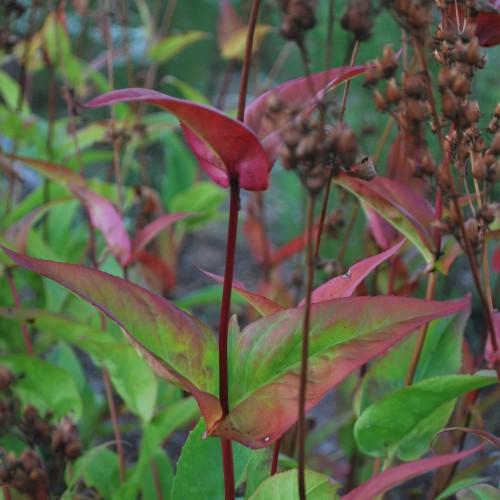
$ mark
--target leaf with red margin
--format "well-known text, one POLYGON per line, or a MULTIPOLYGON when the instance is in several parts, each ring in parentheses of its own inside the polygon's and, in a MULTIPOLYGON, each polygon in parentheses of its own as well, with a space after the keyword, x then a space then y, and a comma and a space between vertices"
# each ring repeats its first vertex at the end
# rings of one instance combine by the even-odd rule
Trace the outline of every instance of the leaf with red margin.
POLYGON ((252 101, 245 109, 245 123, 259 136, 272 164, 277 158, 279 149, 282 142, 278 124, 270 120, 265 120, 269 98, 273 95, 277 96, 289 106, 300 106, 304 113, 311 113, 325 94, 340 84, 356 76, 363 74, 368 66, 359 65, 334 68, 307 76, 288 81, 262 94, 252 101))
MULTIPOLYGON (((253 448, 259 448, 268 446, 282 436, 297 420, 297 411, 300 377, 302 335, 304 307, 286 310, 261 319, 249 325, 240 333, 231 331, 230 374, 230 413, 214 426, 208 428, 208 433, 232 439, 253 448)), ((369 360, 379 355, 429 321, 455 312, 468 305, 468 300, 439 302, 400 297, 379 296, 336 299, 312 305, 309 353, 309 367, 306 406, 307 411, 319 403, 328 391, 369 360)))
POLYGON ((168 111, 176 116, 182 124, 187 142, 201 166, 213 181, 225 188, 229 187, 231 182, 238 182, 242 188, 255 191, 266 190, 268 183, 269 171, 271 167, 267 155, 259 141, 252 131, 243 124, 230 118, 219 111, 213 108, 185 100, 171 97, 156 91, 138 88, 130 88, 110 92, 97 97, 86 104, 87 107, 97 107, 122 102, 143 102, 157 106, 168 111))
POLYGON ((346 66, 332 69, 312 74, 306 77, 302 77, 285 82, 272 89, 265 92, 253 100, 245 109, 245 123, 257 134, 259 138, 264 139, 277 129, 277 124, 264 121, 268 108, 268 102, 270 97, 277 96, 289 106, 299 106, 304 109, 315 107, 319 101, 326 93, 342 83, 356 76, 363 74, 367 68, 364 64, 355 66, 346 66))
POLYGON ((59 283, 97 308, 119 325, 128 340, 144 358, 158 375, 181 386, 185 390, 193 394, 208 425, 212 426, 223 416, 217 395, 218 390, 218 349, 214 334, 207 325, 184 312, 165 299, 127 281, 97 270, 78 265, 67 264, 33 258, 22 255, 3 247, 4 251, 20 266, 42 275, 59 283))
POLYGON ((417 247, 427 263, 434 263, 434 244, 432 234, 432 229, 435 218, 434 210, 431 204, 419 194, 401 182, 383 177, 378 177, 370 181, 365 181, 342 174, 333 180, 342 187, 349 191, 372 208, 382 217, 399 231, 417 247))
POLYGON ((367 481, 347 494, 341 497, 341 500, 365 500, 370 498, 374 498, 383 493, 414 477, 433 471, 438 468, 457 462, 470 456, 476 453, 482 449, 482 444, 468 450, 456 453, 452 453, 423 459, 397 466, 383 472, 367 481))
MULTIPOLYGON (((493 368, 497 362, 498 363, 500 359, 500 352, 495 352, 491 341, 491 337, 492 336, 488 335, 485 352, 485 358, 488 362, 493 368)), ((495 337, 499 346, 500 346, 500 312, 495 312, 493 315, 493 323, 495 330, 495 337)))
POLYGON ((132 246, 131 241, 120 214, 113 204, 105 198, 81 186, 71 186, 71 190, 80 200, 84 206, 89 216, 92 227, 101 231, 106 242, 108 249, 121 265, 125 266, 130 263, 132 246))
MULTIPOLYGON (((245 285, 237 280, 233 280, 233 289, 239 294, 263 316, 268 316, 285 309, 282 306, 262 295, 249 291, 245 286, 245 285)), ((224 282, 224 277, 205 271, 201 269, 204 274, 218 283, 223 284, 224 282)))
POLYGON ((159 233, 174 223, 194 215, 194 214, 186 212, 179 212, 181 213, 168 214, 160 216, 137 232, 133 238, 132 243, 132 255, 131 260, 133 260, 135 255, 146 247, 148 243, 152 241, 159 233))
POLYGON ((69 184, 81 186, 85 186, 87 181, 78 173, 62 165, 47 161, 28 157, 2 153, 4 154, 2 155, 11 160, 22 162, 35 170, 42 175, 57 183, 69 184))
MULTIPOLYGON (((374 256, 367 258, 355 263, 348 271, 345 275, 335 277, 317 288, 312 293, 311 299, 313 303, 317 303, 332 299, 352 296, 357 287, 373 269, 392 256, 400 249, 406 240, 402 240, 388 250, 374 256)), ((299 305, 303 305, 304 301, 303 299, 299 305)))

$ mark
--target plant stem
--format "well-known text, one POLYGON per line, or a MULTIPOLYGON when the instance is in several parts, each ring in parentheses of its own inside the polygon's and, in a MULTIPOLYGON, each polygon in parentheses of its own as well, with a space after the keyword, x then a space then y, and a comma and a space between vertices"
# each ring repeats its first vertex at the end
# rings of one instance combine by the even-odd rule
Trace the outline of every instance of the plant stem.
MULTIPOLYGON (((238 182, 231 182, 230 189, 230 198, 229 219, 226 248, 226 255, 224 281, 219 326, 219 389, 220 399, 223 415, 226 416, 229 412, 228 364, 228 334, 230 314, 231 296, 234 272, 235 255, 237 234, 238 218, 240 201, 239 197, 240 189, 238 182)), ((221 437, 221 442, 224 471, 225 495, 226 500, 234 499, 234 488, 235 490, 231 441, 221 437)))
POLYGON ((258 14, 260 6, 260 0, 253 0, 250 15, 248 26, 248 31, 246 41, 245 53, 240 84, 239 99, 238 104, 237 119, 243 122, 244 120, 245 109, 251 60, 253 44, 255 29, 257 24, 258 14))
POLYGON ((273 449, 272 459, 271 464, 270 475, 273 476, 277 471, 280 450, 281 444, 281 439, 283 438, 279 438, 275 443, 273 449))
POLYGON ((119 468, 120 484, 125 481, 126 474, 124 454, 123 444, 121 432, 118 421, 118 417, 115 403, 113 397, 113 391, 111 382, 107 368, 102 369, 103 378, 107 400, 110 412, 111 421, 119 460, 119 468))
MULTIPOLYGON (((418 364, 428 331, 429 323, 425 323, 420 329, 416 344, 405 380, 405 386, 412 385, 418 364)), ((435 270, 428 275, 427 286, 425 300, 431 300, 434 296, 437 278, 435 270)))
POLYGON ((305 444, 307 428, 306 427, 306 390, 308 365, 309 335, 311 311, 311 298, 313 285, 314 271, 313 225, 315 199, 311 194, 308 198, 306 221, 307 231, 306 278, 306 289, 302 339, 301 365, 300 376, 299 401, 298 436, 298 480, 299 496, 300 500, 306 500, 305 470, 306 452, 305 444))
MULTIPOLYGON (((330 170, 326 188, 324 193, 322 207, 319 221, 315 247, 315 258, 319 258, 319 252, 321 244, 321 241, 328 204, 331 188, 333 177, 333 167, 330 170)), ((342 122, 344 117, 347 99, 350 86, 350 80, 347 80, 344 86, 344 89, 339 116, 339 122, 342 122)), ((360 44, 359 40, 356 40, 351 54, 350 65, 354 65, 359 49, 360 44)))
MULTIPOLYGON (((17 308, 21 308, 21 301, 15 282, 14 278, 12 274, 12 269, 8 268, 6 270, 6 276, 14 303, 17 308)), ((32 342, 30 336, 29 329, 26 323, 22 321, 21 325, 21 329, 23 337, 24 344, 28 355, 33 356, 34 352, 32 342)))

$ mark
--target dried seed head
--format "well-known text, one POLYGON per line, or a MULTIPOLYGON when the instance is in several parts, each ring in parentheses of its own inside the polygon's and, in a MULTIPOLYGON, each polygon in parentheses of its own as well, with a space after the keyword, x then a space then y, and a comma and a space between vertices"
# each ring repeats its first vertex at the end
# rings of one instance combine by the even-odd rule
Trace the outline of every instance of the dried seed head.
POLYGON ((410 121, 415 122, 421 122, 426 119, 427 113, 427 109, 423 102, 419 100, 413 98, 409 98, 405 101, 406 105, 406 116, 410 121))
POLYGON ((444 116, 449 119, 453 120, 457 117, 459 110, 459 101, 457 97, 448 89, 443 92, 442 99, 442 111, 444 116))
POLYGON ((472 174, 475 179, 480 180, 485 180, 488 176, 488 167, 485 160, 482 156, 477 156, 472 163, 472 174))
POLYGON ((350 166, 347 172, 350 176, 358 178, 367 181, 373 180, 377 175, 376 169, 372 159, 368 157, 364 157, 358 162, 350 166))
POLYGON ((318 194, 326 184, 328 178, 327 171, 323 165, 316 165, 310 170, 306 176, 305 181, 305 185, 311 195, 313 196, 318 194))
POLYGON ((382 94, 378 89, 376 89, 373 94, 374 96, 375 104, 378 110, 383 112, 388 110, 389 106, 388 102, 382 94))
POLYGON ((370 2, 361 2, 359 1, 355 3, 351 1, 346 11, 341 20, 342 27, 347 31, 351 31, 357 40, 362 41, 367 40, 371 35, 371 30, 373 26, 373 18, 370 14, 371 7, 370 2))
POLYGON ((411 74, 405 73, 403 77, 403 89, 406 96, 416 99, 426 99, 427 95, 427 88, 424 77, 418 74, 411 74))
POLYGON ((491 143, 491 145, 489 149, 489 152, 494 155, 500 155, 500 132, 496 132, 496 133, 491 143))
POLYGON ((480 117, 480 109, 479 105, 477 101, 468 101, 464 107, 463 112, 464 123, 464 127, 468 127, 478 122, 480 117))
POLYGON ((395 79, 391 78, 388 82, 386 91, 387 99, 389 103, 394 104, 398 103, 401 99, 402 95, 401 91, 397 84, 395 79))

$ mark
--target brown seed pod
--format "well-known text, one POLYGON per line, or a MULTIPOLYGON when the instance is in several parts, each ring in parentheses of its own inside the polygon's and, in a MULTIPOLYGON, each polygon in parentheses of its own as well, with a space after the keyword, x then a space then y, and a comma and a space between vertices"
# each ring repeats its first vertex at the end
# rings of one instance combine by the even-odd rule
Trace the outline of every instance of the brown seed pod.
POLYGON ((463 111, 464 127, 470 126, 478 122, 480 117, 480 109, 479 105, 477 101, 470 101, 465 104, 463 111))
POLYGON ((427 88, 424 77, 418 74, 409 74, 405 73, 403 77, 403 88, 404 92, 407 96, 418 100, 427 98, 427 88))
POLYGON ((387 86, 386 93, 388 102, 392 104, 396 104, 397 103, 401 100, 402 94, 401 90, 398 86, 395 79, 393 78, 392 78, 388 81, 387 86))
POLYGON ((459 101, 457 97, 451 92, 452 91, 448 89, 443 92, 442 99, 442 111, 444 116, 449 119, 453 120, 457 117, 459 110, 459 101))
POLYGON ((488 175, 488 167, 486 164, 485 159, 481 156, 477 156, 472 163, 472 174, 475 179, 480 180, 485 180, 488 175))
POLYGON ((406 115, 409 120, 415 122, 421 122, 426 119, 427 114, 427 110, 425 106, 422 101, 412 98, 408 98, 406 101, 406 115))
POLYGON ((389 109, 389 105, 387 101, 380 91, 376 89, 373 94, 375 102, 376 107, 378 110, 383 112, 388 110, 389 109))
POLYGON ((500 132, 496 132, 496 133, 491 143, 491 145, 489 149, 489 152, 494 155, 500 155, 500 132))

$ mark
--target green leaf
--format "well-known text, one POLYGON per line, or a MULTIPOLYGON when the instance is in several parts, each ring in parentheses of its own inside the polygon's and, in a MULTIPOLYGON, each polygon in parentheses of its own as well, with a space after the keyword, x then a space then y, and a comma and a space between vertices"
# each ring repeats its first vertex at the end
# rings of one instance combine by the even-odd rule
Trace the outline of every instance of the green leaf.
POLYGON ((153 415, 157 392, 157 381, 150 368, 127 343, 116 340, 109 334, 91 326, 68 317, 43 310, 28 310, 0 309, 0 316, 21 320, 26 319, 40 330, 56 336, 87 352, 97 365, 108 369, 113 385, 130 410, 141 418, 144 422, 148 422, 153 415))
POLYGON ((198 417, 199 413, 196 402, 191 396, 171 404, 162 412, 155 417, 145 428, 140 447, 139 456, 138 460, 132 472, 125 483, 117 492, 117 497, 124 500, 133 500, 137 497, 137 493, 144 478, 144 476, 149 474, 151 459, 157 455, 158 451, 161 451, 161 445, 169 436, 173 431, 185 425, 198 417))
POLYGON ((422 433, 422 427, 415 431, 416 426, 423 426, 422 421, 427 418, 440 419, 433 413, 443 407, 450 404, 459 396, 466 393, 496 383, 496 378, 492 376, 480 375, 449 375, 428 379, 404 388, 390 394, 383 399, 374 403, 363 412, 356 422, 354 431, 356 440, 360 448, 367 454, 371 456, 384 456, 396 452, 399 446, 404 443, 411 432, 422 433))
MULTIPOLYGON (((140 498, 149 499, 158 498, 158 494, 157 487, 161 491, 163 498, 167 499, 170 498, 173 482, 174 472, 171 462, 166 453, 163 450, 159 449, 153 453, 148 466, 142 479, 141 488, 141 494, 140 498)), ((126 497, 114 495, 117 500, 121 500, 126 497)))
POLYGON ((209 34, 205 32, 193 30, 194 31, 188 31, 184 33, 171 35, 152 45, 149 52, 149 57, 154 61, 164 63, 171 59, 187 47, 209 36, 209 34))
POLYGON ((463 490, 457 492, 456 496, 457 500, 500 500, 500 491, 499 489, 487 484, 480 484, 471 486, 463 490))
POLYGON ((2 357, 2 363, 16 374, 22 375, 13 385, 13 391, 20 399, 23 406, 32 405, 43 415, 49 412, 53 413, 55 419, 59 419, 66 415, 72 414, 75 420, 79 420, 82 410, 82 403, 75 382, 70 373, 66 370, 30 356, 18 355, 12 355, 2 357))
POLYGON ((118 455, 102 445, 88 451, 76 461, 73 467, 67 469, 66 476, 66 481, 70 490, 75 487, 77 482, 82 478, 88 487, 95 487, 102 497, 108 499, 112 498, 114 492, 118 489, 119 483, 119 474, 118 455))
POLYGON ((254 493, 258 486, 268 478, 270 473, 270 448, 264 448, 259 450, 255 450, 252 454, 248 463, 246 472, 245 491, 245 499, 249 499, 253 493, 254 493))
MULTIPOLYGON (((470 312, 470 306, 454 315, 436 320, 430 323, 413 382, 418 382, 427 378, 458 373, 461 366, 461 359, 463 334, 470 312)), ((374 362, 365 375, 355 400, 355 408, 358 415, 371 404, 381 399, 390 393, 404 387, 404 382, 415 348, 417 340, 417 331, 409 337, 394 347, 386 354, 374 362)))
POLYGON ((455 481, 436 497, 436 500, 443 500, 447 498, 451 497, 457 492, 461 490, 480 483, 482 483, 489 478, 487 478, 480 476, 470 477, 462 479, 455 481))
MULTIPOLYGON (((297 470, 297 468, 286 472, 276 474, 262 483, 249 500, 299 500, 297 470)), ((339 485, 326 475, 310 470, 306 470, 305 480, 306 486, 306 494, 308 500, 334 500, 339 498, 337 492, 339 485)))
MULTIPOLYGON (((0 95, 5 102, 8 108, 13 111, 17 110, 18 102, 20 94, 20 87, 18 83, 10 76, 4 71, 0 71, 0 95)), ((30 110, 28 104, 24 98, 21 104, 21 114, 29 114, 30 110)))
MULTIPOLYGON (((177 467, 177 472, 175 476, 172 495, 172 500, 218 500, 224 497, 224 484, 220 440, 215 438, 203 438, 205 427, 204 421, 200 421, 191 432, 182 450, 177 467)), ((234 474, 236 483, 242 478, 251 455, 252 451, 234 442, 233 445, 234 474)))
POLYGON ((173 198, 170 204, 170 211, 175 213, 187 211, 202 214, 191 217, 185 221, 187 227, 192 230, 214 219, 218 216, 218 210, 220 205, 226 197, 226 193, 212 183, 204 181, 195 184, 190 188, 179 194, 173 198))

